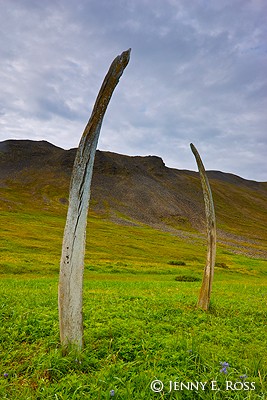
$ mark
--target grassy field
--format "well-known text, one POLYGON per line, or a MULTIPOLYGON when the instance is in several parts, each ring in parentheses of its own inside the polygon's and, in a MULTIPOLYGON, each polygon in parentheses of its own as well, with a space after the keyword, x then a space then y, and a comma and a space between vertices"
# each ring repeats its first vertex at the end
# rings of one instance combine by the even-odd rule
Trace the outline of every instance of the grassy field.
POLYGON ((205 237, 188 242, 170 234, 157 231, 142 225, 138 226, 117 225, 91 213, 88 226, 88 237, 84 285, 84 322, 85 348, 78 360, 74 354, 63 358, 60 350, 57 305, 58 270, 65 215, 33 211, 27 213, 2 211, 0 217, 1 274, 0 375, 0 398, 16 400, 61 399, 145 399, 266 399, 267 359, 266 355, 267 341, 266 313, 267 293, 267 263, 263 260, 250 258, 232 253, 230 248, 219 246, 210 311, 206 313, 195 308, 206 255, 205 237), (151 387, 152 382, 158 380, 153 389, 162 391, 154 392, 151 387))

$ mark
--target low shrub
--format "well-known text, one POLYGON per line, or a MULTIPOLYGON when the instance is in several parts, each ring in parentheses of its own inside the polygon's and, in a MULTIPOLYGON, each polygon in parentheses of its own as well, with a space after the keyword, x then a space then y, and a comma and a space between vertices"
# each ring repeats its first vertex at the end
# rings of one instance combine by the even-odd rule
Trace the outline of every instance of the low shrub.
POLYGON ((180 260, 176 261, 175 260, 173 261, 169 261, 168 264, 171 265, 185 266, 187 264, 183 261, 178 261, 180 260))
POLYGON ((176 276, 175 279, 176 281, 185 282, 194 282, 201 281, 201 278, 197 277, 184 275, 179 275, 181 276, 176 276))
POLYGON ((216 264, 215 262, 215 267, 226 269, 229 269, 229 266, 223 262, 217 262, 216 264))

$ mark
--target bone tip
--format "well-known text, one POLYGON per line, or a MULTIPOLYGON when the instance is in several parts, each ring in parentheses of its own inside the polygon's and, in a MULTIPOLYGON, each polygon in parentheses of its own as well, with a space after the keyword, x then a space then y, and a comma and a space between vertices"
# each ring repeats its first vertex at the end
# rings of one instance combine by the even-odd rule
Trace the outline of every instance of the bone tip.
POLYGON ((129 49, 123 52, 122 54, 127 56, 129 59, 131 52, 132 49, 130 47, 129 49))

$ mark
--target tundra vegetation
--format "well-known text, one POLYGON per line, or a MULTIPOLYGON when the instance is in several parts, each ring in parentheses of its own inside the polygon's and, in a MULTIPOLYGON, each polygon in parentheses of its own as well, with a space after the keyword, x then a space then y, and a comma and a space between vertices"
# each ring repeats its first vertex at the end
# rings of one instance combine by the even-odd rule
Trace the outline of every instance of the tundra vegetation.
POLYGON ((85 260, 84 283, 84 334, 85 346, 79 359, 71 353, 62 358, 58 326, 57 301, 58 264, 67 208, 62 205, 62 210, 44 211, 34 207, 26 212, 20 211, 12 212, 2 211, 0 215, 1 273, 1 318, 0 331, 1 349, 0 378, 0 397, 4 399, 109 399, 113 389, 116 399, 226 399, 266 399, 267 351, 266 318, 267 285, 266 280, 267 268, 265 260, 249 258, 232 252, 223 245, 218 245, 212 301, 208 313, 196 308, 200 281, 176 281, 177 276, 195 277, 201 279, 205 258, 205 236, 190 242, 166 232, 161 232, 144 225, 130 226, 116 224, 93 212, 89 211, 88 236, 85 260), (169 393, 153 393, 150 388, 150 382, 157 378, 168 385, 168 381, 217 381, 223 390, 212 391, 209 385, 205 391, 173 391, 169 393), (224 390, 225 381, 237 382, 244 378, 248 382, 255 382, 257 390, 224 390), (220 363, 229 363, 226 373, 220 371, 224 368, 220 363))

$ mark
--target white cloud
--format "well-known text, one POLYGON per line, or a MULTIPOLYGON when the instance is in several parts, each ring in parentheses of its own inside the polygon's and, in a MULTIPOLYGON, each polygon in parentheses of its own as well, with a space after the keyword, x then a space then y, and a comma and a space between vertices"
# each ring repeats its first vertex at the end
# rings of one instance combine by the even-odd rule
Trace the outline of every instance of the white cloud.
POLYGON ((131 60, 113 96, 105 117, 99 144, 100 149, 130 154, 155 154, 162 157, 168 166, 195 169, 195 164, 190 152, 189 143, 194 141, 206 162, 206 167, 238 174, 246 178, 266 180, 266 107, 267 89, 266 66, 267 60, 266 33, 267 27, 265 2, 244 0, 209 2, 202 0, 183 1, 165 0, 125 0, 55 1, 38 2, 29 0, 4 2, 0 0, 1 7, 0 78, 1 87, 0 100, 0 140, 16 138, 45 139, 65 148, 77 146, 81 134, 87 121, 102 81, 113 58, 127 48, 132 47, 131 60))

